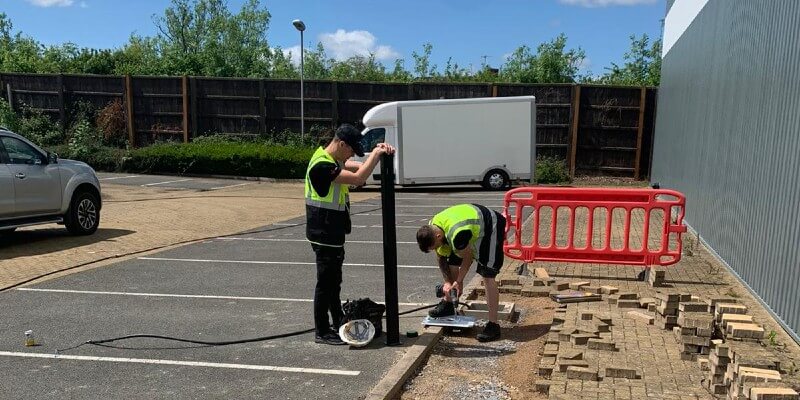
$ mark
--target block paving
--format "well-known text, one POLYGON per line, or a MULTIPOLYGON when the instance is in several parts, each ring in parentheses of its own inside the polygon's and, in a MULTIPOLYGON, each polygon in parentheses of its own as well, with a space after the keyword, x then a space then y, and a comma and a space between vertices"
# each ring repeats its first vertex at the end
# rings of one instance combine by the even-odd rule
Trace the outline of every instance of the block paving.
MULTIPOLYGON (((522 295, 543 295, 548 288, 551 294, 575 291, 601 294, 603 300, 563 304, 556 312, 539 365, 531 366, 539 377, 535 389, 555 399, 799 399, 797 392, 800 388, 800 348, 763 307, 721 262, 699 244, 696 236, 688 233, 683 236, 683 257, 676 265, 648 270, 634 266, 537 262, 525 265, 518 263, 500 274, 510 281, 516 274, 519 280, 508 284, 520 287, 522 295), (729 370, 725 357, 742 356, 744 366, 729 370), (755 366, 770 371, 746 370, 755 366)), ((553 212, 540 211, 541 225, 538 238, 543 246, 554 241, 557 246, 565 246, 568 239, 569 213, 557 212, 556 240, 549 239, 553 212)), ((611 248, 622 248, 624 214, 614 212, 611 219, 611 248)), ((591 245, 601 249, 606 238, 602 238, 606 215, 595 213, 591 245)), ((576 214, 574 246, 587 246, 586 215, 576 214)), ((633 213, 629 243, 642 245, 643 213, 633 213)), ((647 247, 659 248, 658 219, 652 216, 647 247)), ((523 243, 530 243, 531 228, 522 233, 523 243)), ((668 241, 673 250, 678 244, 674 237, 668 241)))

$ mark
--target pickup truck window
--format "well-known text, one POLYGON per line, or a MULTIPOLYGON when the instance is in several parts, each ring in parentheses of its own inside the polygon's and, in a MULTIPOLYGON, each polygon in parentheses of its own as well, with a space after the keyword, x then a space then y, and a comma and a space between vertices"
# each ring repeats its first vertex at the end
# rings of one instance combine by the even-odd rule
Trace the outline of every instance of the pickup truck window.
POLYGON ((365 153, 371 152, 379 143, 383 143, 385 140, 385 136, 386 132, 385 128, 376 128, 371 130, 364 135, 362 139, 362 145, 365 153))
POLYGON ((15 138, 3 136, 5 137, 0 137, 0 140, 5 148, 10 164, 22 164, 33 165, 36 159, 44 161, 41 154, 29 145, 15 138))

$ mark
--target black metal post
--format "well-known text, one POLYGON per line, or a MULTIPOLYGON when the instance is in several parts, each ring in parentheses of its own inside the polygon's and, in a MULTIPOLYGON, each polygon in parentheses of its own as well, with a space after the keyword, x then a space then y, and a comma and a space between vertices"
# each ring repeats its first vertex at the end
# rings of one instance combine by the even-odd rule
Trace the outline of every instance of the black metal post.
POLYGON ((386 344, 390 346, 401 344, 399 337, 399 318, 397 268, 397 249, 395 219, 395 202, 393 156, 384 154, 381 160, 381 193, 383 237, 386 315, 386 344))

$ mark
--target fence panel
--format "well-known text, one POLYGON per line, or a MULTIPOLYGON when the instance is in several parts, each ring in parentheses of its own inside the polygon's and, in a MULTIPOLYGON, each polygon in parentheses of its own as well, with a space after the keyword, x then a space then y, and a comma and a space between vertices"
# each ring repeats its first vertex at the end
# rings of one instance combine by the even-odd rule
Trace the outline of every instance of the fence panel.
POLYGON ((569 130, 571 118, 572 89, 573 85, 553 85, 505 84, 495 84, 497 97, 531 95, 536 96, 537 107, 536 134, 537 157, 549 157, 564 160, 569 164, 570 137, 569 130))
POLYGON ((637 145, 640 133, 639 126, 640 110, 645 105, 641 101, 641 87, 616 87, 589 85, 582 85, 581 90, 577 142, 576 168, 579 173, 620 175, 625 176, 634 176, 637 172, 637 145))
MULTIPOLYGON (((392 101, 534 95, 537 99, 537 155, 565 160, 572 171, 582 174, 617 175, 644 178, 649 175, 657 94, 657 88, 562 84, 455 83, 419 82, 412 83, 304 81, 304 115, 306 132, 311 132, 335 127, 342 123, 351 123, 360 128, 363 115, 373 106, 392 101)), ((270 136, 287 130, 297 133, 300 129, 300 80, 286 80, 197 77, 120 77, 116 76, 0 73, 0 86, 3 98, 10 99, 16 110, 26 106, 41 110, 56 120, 68 122, 77 103, 84 102, 99 110, 115 99, 123 99, 128 117, 133 116, 129 129, 135 145, 144 145, 159 140, 186 140, 209 133, 220 133, 251 136, 260 135, 270 136)))

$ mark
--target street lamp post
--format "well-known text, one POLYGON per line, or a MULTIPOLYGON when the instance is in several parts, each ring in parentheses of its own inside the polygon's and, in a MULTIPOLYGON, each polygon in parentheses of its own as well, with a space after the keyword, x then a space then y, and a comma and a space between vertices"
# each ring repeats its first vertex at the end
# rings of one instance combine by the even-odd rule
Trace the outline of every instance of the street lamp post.
POLYGON ((301 138, 304 138, 305 129, 304 128, 304 90, 303 86, 304 72, 304 54, 303 33, 306 28, 302 20, 297 19, 292 22, 294 26, 300 33, 300 45, 301 49, 300 58, 301 67, 300 80, 300 106, 301 110, 300 114, 301 120, 301 138))

